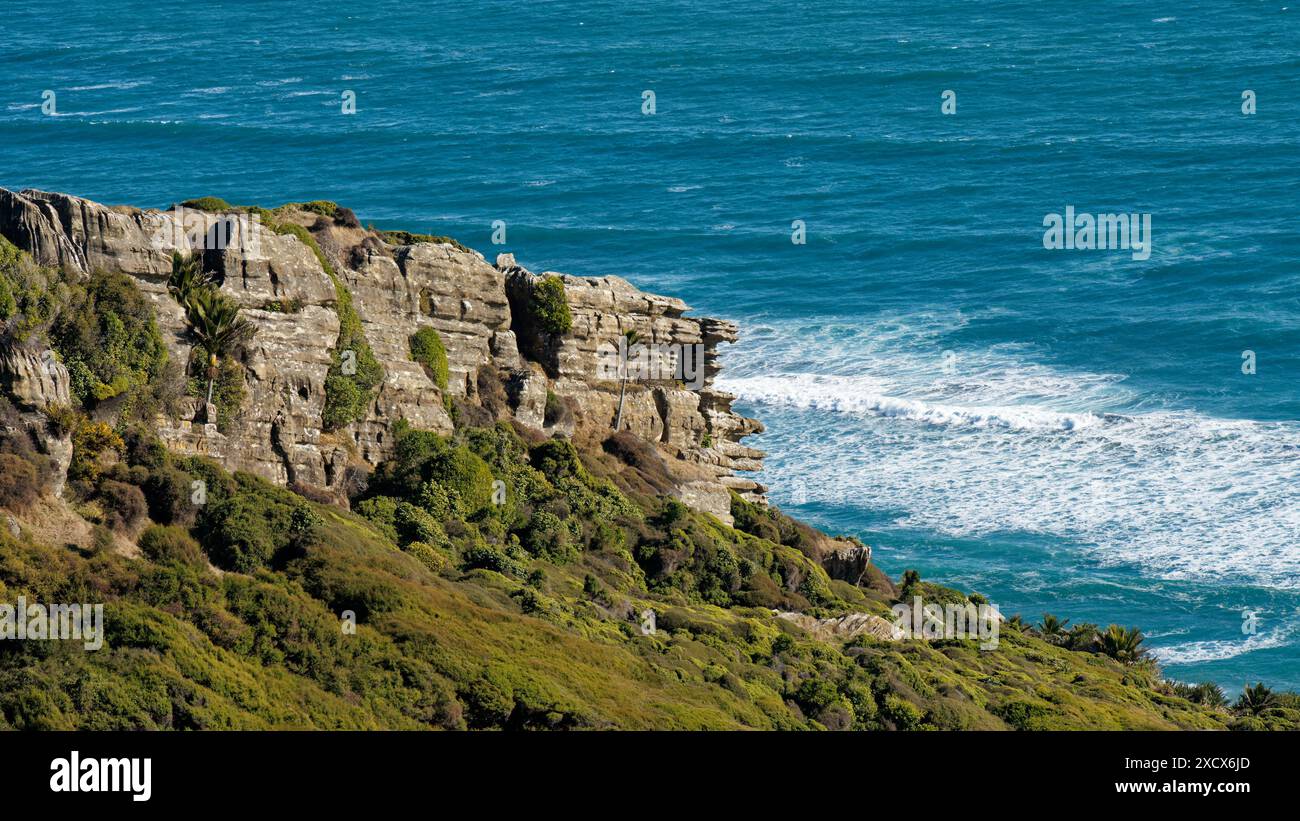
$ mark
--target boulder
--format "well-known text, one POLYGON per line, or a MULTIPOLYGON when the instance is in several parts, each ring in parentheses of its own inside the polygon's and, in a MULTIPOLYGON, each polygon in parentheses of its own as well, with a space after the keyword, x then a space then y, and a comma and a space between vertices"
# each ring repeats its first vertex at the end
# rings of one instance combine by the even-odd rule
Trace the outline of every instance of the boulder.
POLYGON ((33 348, 18 346, 0 347, 0 386, 21 410, 39 411, 51 406, 71 406, 69 373, 48 348, 33 348))

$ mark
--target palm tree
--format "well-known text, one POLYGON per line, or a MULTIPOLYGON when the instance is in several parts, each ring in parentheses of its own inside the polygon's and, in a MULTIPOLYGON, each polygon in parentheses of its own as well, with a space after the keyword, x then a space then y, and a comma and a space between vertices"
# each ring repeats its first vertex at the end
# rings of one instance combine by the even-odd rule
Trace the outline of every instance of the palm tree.
POLYGON ((1276 698, 1270 689, 1261 682, 1253 686, 1246 686, 1234 709, 1238 712, 1248 713, 1252 715, 1258 715, 1276 705, 1276 698))
POLYGON ((1054 643, 1065 635, 1069 623, 1069 619, 1061 620, 1053 615, 1045 613, 1038 629, 1039 633, 1046 639, 1054 643))
POLYGON ((207 401, 211 405, 214 384, 218 371, 219 360, 229 349, 255 332, 255 327, 247 321, 239 318, 240 307, 211 287, 195 289, 190 295, 186 307, 187 317, 200 346, 207 355, 207 374, 209 381, 207 401))
POLYGON ((172 272, 168 281, 168 291, 179 305, 186 309, 191 298, 196 292, 212 287, 211 275, 203 271, 201 257, 197 255, 183 255, 179 252, 172 252, 172 272))
POLYGON ((1222 688, 1212 682, 1205 682, 1193 686, 1191 701, 1211 707, 1223 707, 1227 705, 1227 698, 1222 688))
POLYGON ((1099 636, 1096 624, 1086 623, 1077 624, 1066 632, 1064 638, 1064 646, 1071 650, 1078 651, 1096 652, 1099 636))
POLYGON ((628 378, 627 365, 628 355, 631 349, 639 341, 639 333, 633 329, 624 332, 625 345, 620 364, 621 368, 621 380, 620 395, 614 428, 617 433, 621 428, 621 420, 623 411, 626 386, 628 378))
POLYGON ((1126 628, 1112 623, 1100 636, 1102 652, 1109 657, 1125 663, 1134 663, 1143 657, 1145 652, 1140 646, 1145 638, 1137 628, 1126 628))

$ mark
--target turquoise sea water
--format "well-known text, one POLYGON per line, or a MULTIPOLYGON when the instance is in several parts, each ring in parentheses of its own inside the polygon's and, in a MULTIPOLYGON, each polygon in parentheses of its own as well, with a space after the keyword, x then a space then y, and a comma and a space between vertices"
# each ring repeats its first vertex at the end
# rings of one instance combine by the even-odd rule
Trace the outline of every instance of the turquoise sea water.
POLYGON ((727 354, 723 384, 770 429, 754 443, 770 451, 766 474, 776 503, 833 531, 860 534, 891 574, 916 566, 925 577, 983 591, 1005 611, 1143 626, 1171 676, 1238 687, 1249 678, 1300 689, 1300 94, 1300 9, 1281 2, 733 3, 342 3, 172 6, 138 2, 53 4, 8 0, 0 43, 0 186, 41 188, 152 208, 207 193, 245 204, 335 198, 375 225, 454 235, 490 256, 507 249, 532 269, 618 275, 742 323, 743 341, 727 354), (1151 213, 1154 245, 1147 261, 1119 251, 1044 250, 1043 217, 1065 210, 1151 213), (490 245, 493 220, 508 223, 506 246, 490 245), (791 244, 792 221, 806 221, 807 244, 791 244), (940 113, 942 91, 956 92, 957 114, 940 113), (356 92, 356 115, 341 114, 343 92, 356 92), (1257 114, 1241 113, 1245 89, 1257 96, 1257 114), (1245 350, 1255 352, 1257 373, 1241 373, 1245 350), (1245 610, 1258 614, 1255 634, 1242 633, 1245 610), (656 113, 641 113, 645 90, 655 92, 656 113), (44 92, 54 91, 55 114, 42 113, 44 92))

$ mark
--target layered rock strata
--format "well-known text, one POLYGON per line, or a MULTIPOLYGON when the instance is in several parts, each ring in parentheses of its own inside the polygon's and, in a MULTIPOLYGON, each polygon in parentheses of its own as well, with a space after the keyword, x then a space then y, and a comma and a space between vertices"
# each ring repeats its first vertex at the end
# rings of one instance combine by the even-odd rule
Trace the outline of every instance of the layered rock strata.
MULTIPOLYGON (((173 252, 200 253, 225 294, 238 302, 257 331, 241 352, 247 398, 237 419, 220 433, 198 401, 189 400, 177 418, 156 419, 161 438, 178 451, 213 456, 231 470, 247 470, 277 482, 341 490, 348 466, 374 466, 391 452, 391 424, 401 418, 418 427, 449 433, 453 426, 447 408, 458 402, 495 407, 483 393, 499 382, 506 399, 505 414, 546 433, 600 441, 612 432, 623 392, 620 427, 656 444, 670 466, 679 499, 730 522, 729 490, 762 502, 764 487, 740 474, 760 470, 763 454, 741 442, 763 426, 730 410, 734 398, 712 386, 719 367, 718 345, 738 338, 734 323, 686 316, 689 307, 679 299, 647 293, 616 276, 589 278, 527 271, 508 254, 489 264, 481 255, 450 242, 422 241, 394 246, 377 233, 336 223, 304 210, 276 215, 308 230, 330 268, 294 233, 273 231, 250 212, 204 213, 178 207, 165 211, 107 206, 64 194, 0 189, 0 233, 42 265, 59 266, 82 277, 99 268, 132 276, 154 307, 172 359, 186 362, 192 344, 183 313, 166 290, 173 252), (347 290, 384 377, 361 419, 335 432, 322 430, 326 382, 340 328, 337 284, 347 290), (631 378, 626 385, 601 369, 601 355, 632 330, 642 345, 696 351, 702 356, 695 379, 631 378), (546 276, 559 276, 573 317, 571 331, 548 338, 524 322, 529 289, 546 276), (422 326, 436 328, 446 347, 450 376, 445 392, 409 354, 409 338, 422 326)), ((12 391, 66 403, 66 371, 62 391, 15 353, 0 363, 12 391)))

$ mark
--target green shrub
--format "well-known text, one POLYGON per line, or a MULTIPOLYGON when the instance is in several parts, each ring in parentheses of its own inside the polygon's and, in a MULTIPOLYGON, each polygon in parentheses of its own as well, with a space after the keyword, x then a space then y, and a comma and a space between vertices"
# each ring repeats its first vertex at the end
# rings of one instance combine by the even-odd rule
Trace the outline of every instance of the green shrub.
POLYGON ((446 488, 435 481, 430 481, 425 483, 420 492, 418 499, 418 504, 438 521, 444 521, 461 512, 457 510, 457 500, 453 498, 446 488))
POLYGON ((193 523, 199 510, 193 502, 193 478, 185 472, 170 466, 163 466, 151 471, 144 484, 145 493, 149 508, 149 517, 160 524, 188 526, 193 523))
POLYGON ((34 335, 43 334, 49 322, 57 313, 69 291, 63 284, 65 278, 59 269, 35 266, 29 257, 5 238, 0 235, 0 324, 0 329, 9 337, 18 342, 26 341, 34 335))
POLYGON ((289 535, 289 544, 300 549, 314 544, 320 536, 324 521, 309 504, 299 504, 294 506, 290 514, 289 535))
POLYGON ((303 203, 291 203, 280 207, 283 209, 290 209, 295 208, 328 217, 332 219, 337 214, 339 207, 337 203, 331 201, 321 200, 317 200, 303 203))
POLYGON ((336 430, 364 417, 370 397, 369 393, 359 386, 355 380, 345 375, 331 373, 325 379, 325 400, 322 416, 322 425, 327 430, 336 430))
POLYGON ((680 522, 688 519, 690 515, 690 508, 686 505, 678 500, 670 498, 664 501, 661 516, 661 520, 664 526, 670 527, 680 522))
POLYGON ((568 304, 562 279, 558 276, 550 275, 543 278, 534 285, 530 302, 533 322, 537 328, 549 334, 558 335, 568 333, 572 327, 572 314, 568 304))
POLYGON ((397 499, 389 496, 376 496, 356 503, 355 510, 358 514, 371 522, 386 536, 396 544, 399 540, 396 522, 396 511, 399 503, 397 499))
POLYGON ((819 606, 833 604, 835 597, 829 586, 829 579, 819 567, 811 567, 799 588, 799 592, 804 596, 815 606, 819 606))
POLYGON ((544 474, 548 480, 554 482, 561 478, 568 477, 581 478, 586 475, 576 448, 570 440, 557 437, 548 440, 534 447, 530 452, 530 460, 533 466, 544 474))
POLYGON ((0 322, 7 320, 17 312, 18 306, 13 287, 9 282, 6 276, 0 271, 0 322))
POLYGON ((572 542, 572 534, 566 522, 551 512, 540 510, 534 512, 525 530, 521 540, 524 547, 530 554, 557 564, 562 564, 576 558, 578 553, 572 542))
POLYGON ((510 576, 522 578, 526 572, 524 564, 497 547, 480 541, 463 551, 463 566, 464 570, 479 569, 489 569, 510 576))
POLYGON ((437 386, 442 390, 447 390, 449 379, 449 366, 445 348, 437 331, 431 327, 426 326, 419 329, 409 340, 411 358, 426 368, 437 386))
POLYGON ((396 441, 393 456, 378 467, 372 483, 378 493, 419 501, 425 498, 425 485, 431 481, 442 486, 450 500, 452 512, 468 517, 490 507, 494 480, 490 469, 484 461, 466 447, 453 445, 433 432, 399 428, 395 431, 396 441))
POLYGON ((606 519, 625 518, 640 519, 643 515, 641 510, 618 490, 614 484, 607 479, 585 475, 581 478, 567 476, 555 480, 555 486, 564 496, 574 514, 589 521, 606 519))
POLYGON ((435 573, 439 573, 448 566, 449 560, 446 554, 439 551, 427 543, 416 541, 406 545, 403 550, 418 559, 430 570, 435 573))
POLYGON ((203 507, 198 511, 201 515, 211 510, 210 506, 230 498, 241 491, 241 483, 210 458, 197 456, 177 458, 174 465, 191 476, 193 481, 201 482, 203 490, 203 507))
POLYGON ((98 493, 101 505, 105 512, 104 521, 105 525, 118 532, 129 532, 148 515, 148 507, 142 491, 135 485, 113 480, 105 480, 100 483, 98 493))
POLYGON ((188 200, 181 203, 181 207, 212 213, 224 213, 236 210, 227 202, 223 199, 211 196, 207 196, 188 200))
MULTIPOLYGON (((1027 730, 1042 729, 1038 725, 1048 714, 1047 706, 1040 702, 1017 699, 992 707, 991 711, 1017 730, 1027 730)), ((900 727, 900 729, 911 729, 908 727, 900 727)))
POLYGON ((484 461, 463 446, 450 451, 446 459, 435 460, 433 473, 430 478, 444 485, 453 499, 458 499, 464 515, 472 516, 490 507, 494 481, 492 473, 484 461))
POLYGON ((82 416, 72 436, 73 454, 68 471, 68 479, 73 480, 86 480, 92 483, 97 481, 106 461, 115 460, 125 446, 123 440, 105 422, 93 422, 82 416))
POLYGON ((183 527, 154 525, 146 529, 139 538, 138 545, 145 557, 156 563, 176 563, 201 567, 205 565, 205 559, 200 546, 183 527))
POLYGON ((126 275, 96 271, 84 285, 69 286, 67 303, 60 309, 50 331, 51 341, 70 373, 72 394, 84 405, 106 400, 147 384, 161 374, 167 359, 166 346, 156 324, 152 307, 126 275))
POLYGON ((408 502, 401 502, 396 507, 394 518, 399 544, 406 545, 412 542, 420 542, 440 546, 449 545, 447 536, 440 523, 424 509, 408 502))
POLYGON ((815 715, 838 702, 840 698, 837 688, 833 683, 821 678, 811 678, 803 680, 794 695, 794 699, 805 712, 811 715, 815 715))
POLYGON ((287 491, 246 474, 236 474, 238 488, 228 497, 215 502, 209 501, 198 527, 205 548, 215 564, 222 568, 244 573, 250 573, 268 564, 278 553, 291 545, 299 534, 300 523, 294 514, 307 503, 287 491))
POLYGON ((548 425, 553 425, 561 419, 565 409, 560 397, 551 390, 547 389, 544 413, 544 422, 548 425))
POLYGON ((0 274, 16 271, 20 263, 24 257, 24 253, 5 237, 0 234, 0 274))
MULTIPOLYGON (((126 426, 121 435, 124 443, 124 455, 130 465, 144 467, 149 470, 159 470, 169 465, 170 461, 166 447, 150 427, 139 423, 126 426)), ((63 426, 69 430, 75 428, 75 424, 63 426)))
POLYGON ((448 244, 462 251, 473 253, 469 248, 453 238, 442 236, 414 233, 402 230, 387 230, 378 232, 382 239, 390 245, 401 246, 406 246, 424 243, 448 244))

